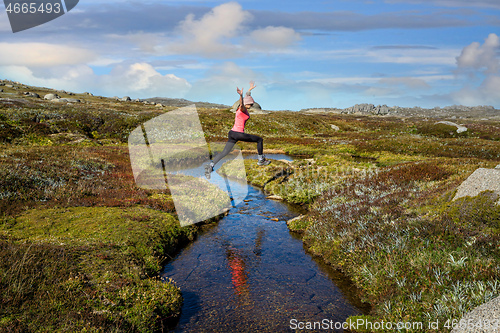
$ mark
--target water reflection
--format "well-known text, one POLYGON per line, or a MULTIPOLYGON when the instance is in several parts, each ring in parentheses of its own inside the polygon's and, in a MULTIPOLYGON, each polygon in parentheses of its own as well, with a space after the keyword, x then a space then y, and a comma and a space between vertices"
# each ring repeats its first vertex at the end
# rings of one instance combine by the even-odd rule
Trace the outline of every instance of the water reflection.
POLYGON ((265 199, 266 195, 258 188, 247 186, 248 194, 245 201, 230 210, 229 215, 202 233, 195 242, 186 248, 171 262, 164 269, 163 276, 172 278, 182 290, 184 302, 180 319, 174 332, 291 332, 290 322, 293 318, 302 321, 312 321, 325 319, 342 322, 350 315, 362 313, 360 309, 349 301, 333 281, 334 277, 329 270, 317 264, 313 258, 304 251, 302 241, 289 232, 285 221, 300 214, 294 207, 284 203, 265 199))

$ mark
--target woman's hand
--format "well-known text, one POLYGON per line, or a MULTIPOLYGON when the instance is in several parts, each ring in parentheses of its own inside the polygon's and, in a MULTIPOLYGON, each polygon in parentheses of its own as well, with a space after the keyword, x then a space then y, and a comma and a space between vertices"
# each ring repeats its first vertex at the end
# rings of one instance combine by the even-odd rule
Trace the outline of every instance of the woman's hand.
POLYGON ((243 94, 243 89, 239 89, 237 86, 237 92, 241 97, 243 94))
POLYGON ((250 81, 250 87, 248 91, 249 92, 256 87, 255 84, 255 82, 254 81, 250 81))

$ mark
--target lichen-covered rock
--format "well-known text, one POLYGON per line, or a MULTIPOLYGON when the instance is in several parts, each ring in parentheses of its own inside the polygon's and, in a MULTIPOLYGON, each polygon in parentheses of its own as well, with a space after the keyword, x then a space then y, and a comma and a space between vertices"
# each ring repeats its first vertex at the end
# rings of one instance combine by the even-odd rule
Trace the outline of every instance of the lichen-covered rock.
POLYGON ((457 188, 456 194, 453 200, 463 197, 468 196, 473 197, 478 195, 484 191, 492 191, 496 193, 496 194, 500 194, 500 169, 494 168, 496 169, 478 168, 457 188))
POLYGON ((59 99, 60 97, 56 94, 49 93, 51 94, 46 94, 44 97, 45 100, 50 100, 59 99))
POLYGON ((500 296, 485 303, 466 314, 462 317, 461 321, 463 324, 461 328, 459 324, 458 326, 451 331, 451 333, 467 333, 472 332, 476 333, 491 332, 498 332, 498 325, 497 321, 500 316, 500 296), (484 323, 482 327, 474 327, 479 323, 484 323), (491 327, 486 327, 485 323, 489 323, 491 327), (474 322, 474 326, 470 324, 474 322))
POLYGON ((460 125, 457 124, 449 121, 438 121, 440 122, 436 122, 436 124, 443 124, 457 127, 457 131, 455 132, 459 133, 466 132, 468 130, 467 127, 460 125))

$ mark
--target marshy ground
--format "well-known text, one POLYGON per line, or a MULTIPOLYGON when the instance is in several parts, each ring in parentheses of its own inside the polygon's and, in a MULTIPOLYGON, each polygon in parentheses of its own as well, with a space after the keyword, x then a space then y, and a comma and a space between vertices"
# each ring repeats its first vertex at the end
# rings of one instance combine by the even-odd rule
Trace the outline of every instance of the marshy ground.
MULTIPOLYGON (((363 301, 372 305, 368 320, 390 322, 422 322, 424 327, 438 319, 441 325, 435 332, 448 332, 447 320, 460 318, 466 312, 498 295, 500 291, 500 206, 492 193, 451 201, 457 186, 479 167, 492 168, 500 163, 500 122, 491 120, 456 119, 469 130, 458 134, 453 126, 435 123, 441 119, 408 118, 286 112, 251 115, 245 131, 264 137, 265 149, 302 157, 292 162, 276 162, 258 169, 255 160, 245 160, 248 181, 287 201, 305 206, 309 213, 288 227, 301 233, 308 249, 348 276, 357 287, 363 301)), ((79 98, 81 103, 60 103, 24 95, 27 90, 42 96, 52 90, 15 84, 0 91, 0 289, 0 331, 159 331, 179 314, 182 296, 173 281, 161 282, 158 277, 161 267, 178 249, 195 238, 200 225, 180 228, 169 190, 143 190, 135 185, 128 153, 127 140, 129 133, 142 123, 175 108, 120 101, 84 94, 57 93, 62 97, 79 98)), ((198 112, 207 142, 225 141, 235 115, 228 110, 199 108, 198 112)), ((255 144, 242 143, 242 149, 255 151, 255 144)))

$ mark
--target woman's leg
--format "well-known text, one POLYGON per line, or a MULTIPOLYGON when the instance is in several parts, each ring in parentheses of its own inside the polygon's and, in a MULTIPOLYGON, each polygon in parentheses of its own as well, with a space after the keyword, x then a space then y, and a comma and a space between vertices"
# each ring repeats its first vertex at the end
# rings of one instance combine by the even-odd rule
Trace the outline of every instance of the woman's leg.
POLYGON ((231 152, 237 140, 234 139, 231 134, 232 131, 230 131, 228 135, 228 141, 225 146, 222 152, 216 155, 213 159, 211 165, 212 163, 212 167, 216 165, 219 161, 231 152))
POLYGON ((257 144, 258 155, 263 155, 263 139, 260 137, 255 135, 239 132, 237 132, 231 131, 232 137, 238 141, 251 142, 256 142, 257 144))
POLYGON ((213 159, 212 164, 214 166, 223 158, 231 152, 236 142, 228 141, 225 146, 222 152, 216 155, 217 156, 213 159))

